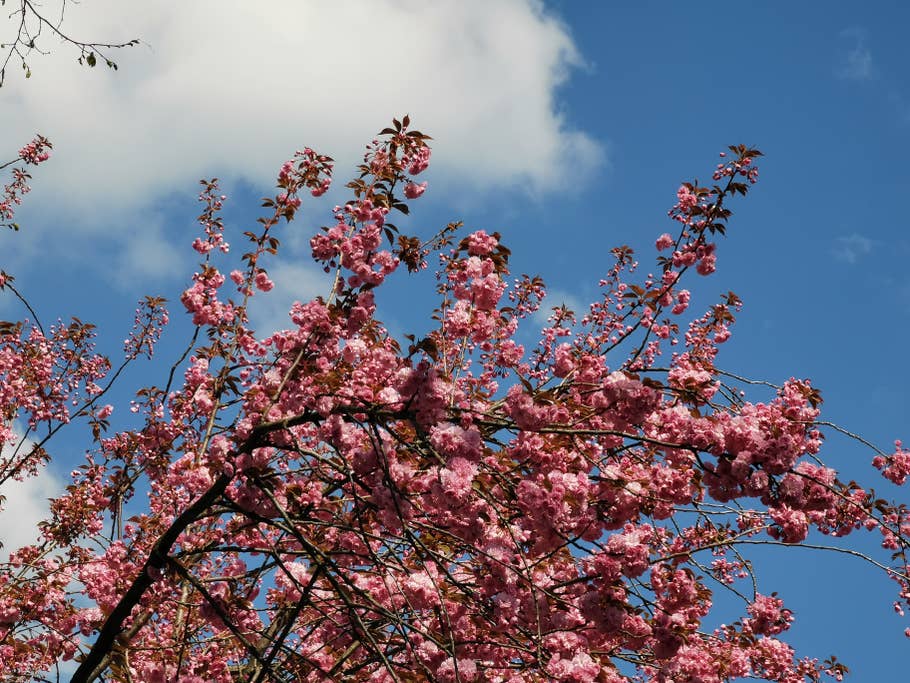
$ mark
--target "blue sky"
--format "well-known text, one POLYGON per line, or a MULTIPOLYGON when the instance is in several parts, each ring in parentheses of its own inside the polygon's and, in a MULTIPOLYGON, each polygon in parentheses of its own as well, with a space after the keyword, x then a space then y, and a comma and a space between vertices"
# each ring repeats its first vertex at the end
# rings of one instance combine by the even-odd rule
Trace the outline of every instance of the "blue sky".
MULTIPOLYGON (((223 177, 229 195, 228 222, 238 235, 257 216, 257 199, 270 192, 278 165, 306 144, 339 159, 338 178, 343 180, 365 144, 393 116, 409 112, 417 127, 436 138, 428 192, 414 207, 411 227, 426 234, 451 220, 502 233, 513 252, 513 271, 544 275, 554 304, 584 305, 594 297, 614 244, 635 246, 645 268, 680 181, 709 177, 718 152, 737 142, 762 148, 761 181, 749 197, 736 202, 729 236, 720 244, 717 274, 698 283, 695 311, 731 289, 746 303, 719 363, 728 370, 776 382, 808 376, 824 392, 826 417, 886 447, 894 438, 910 438, 906 336, 910 330, 909 166, 904 155, 910 142, 910 48, 904 36, 910 10, 903 2, 876 2, 858 13, 856 3, 497 2, 245 3, 201 0, 176 13, 172 3, 87 0, 66 15, 73 32, 109 41, 141 37, 143 44, 118 55, 119 72, 80 70, 64 47, 34 61, 29 82, 13 73, 0 92, 0 120, 7 159, 37 131, 55 142, 54 158, 35 173, 34 190, 19 216, 22 233, 4 235, 3 264, 49 319, 75 314, 100 325, 103 346, 114 351, 129 329, 134 302, 143 293, 161 293, 174 301, 192 269, 196 182, 200 177, 223 177)), ((791 639, 806 656, 836 654, 852 668, 854 681, 903 679, 907 641, 889 606, 894 592, 888 580, 855 559, 798 550, 760 553, 761 590, 779 592, 798 615, 791 639)), ((305 217, 284 236, 285 256, 271 269, 279 287, 258 320, 263 329, 282 323, 287 303, 325 290, 318 272, 307 265, 306 241, 343 193, 305 206, 305 217)), ((423 326, 434 303, 430 286, 400 288, 383 312, 391 328, 402 333, 423 326)), ((825 453, 829 463, 890 496, 902 496, 867 467, 871 454, 849 441, 831 437, 825 453)), ((59 484, 59 474, 20 493, 38 502, 59 484)), ((62 448, 60 473, 79 456, 62 448)), ((2 318, 20 314, 9 302, 0 300, 2 318)), ((154 381, 139 369, 126 382, 154 381)))

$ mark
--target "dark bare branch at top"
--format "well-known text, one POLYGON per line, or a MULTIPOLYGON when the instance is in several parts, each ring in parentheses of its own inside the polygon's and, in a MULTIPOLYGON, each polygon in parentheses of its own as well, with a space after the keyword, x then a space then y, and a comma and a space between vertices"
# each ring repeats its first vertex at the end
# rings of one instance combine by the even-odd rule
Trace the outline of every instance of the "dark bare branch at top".
MULTIPOLYGON (((117 64, 109 55, 111 50, 138 45, 139 39, 133 39, 123 42, 99 42, 84 40, 63 31, 63 25, 67 7, 67 0, 59 0, 59 11, 54 15, 49 14, 41 5, 30 0, 18 0, 18 3, 9 3, 14 7, 8 16, 9 21, 8 34, 5 29, 0 36, 0 48, 4 53, 0 70, 0 87, 4 83, 8 66, 19 63, 27 79, 32 75, 29 60, 33 53, 45 55, 51 51, 44 46, 48 40, 54 38, 79 51, 77 59, 79 64, 94 67, 101 62, 114 70, 118 68, 117 64)), ((7 7, 7 0, 0 0, 0 6, 7 7)))

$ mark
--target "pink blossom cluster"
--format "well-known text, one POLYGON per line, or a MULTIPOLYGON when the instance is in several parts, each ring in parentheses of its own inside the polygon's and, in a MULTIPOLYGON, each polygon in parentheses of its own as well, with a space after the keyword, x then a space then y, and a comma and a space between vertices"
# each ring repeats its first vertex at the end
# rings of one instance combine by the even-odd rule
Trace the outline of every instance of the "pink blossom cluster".
POLYGON ((296 208, 300 206, 300 200, 295 196, 301 188, 307 188, 315 198, 324 194, 330 188, 333 165, 331 158, 319 154, 309 148, 296 152, 294 158, 288 161, 281 167, 278 177, 278 186, 286 190, 278 196, 278 203, 296 208))
POLYGON ((49 159, 50 154, 49 150, 52 146, 48 140, 42 136, 38 135, 18 152, 19 158, 29 164, 33 165, 37 165, 49 159))
POLYGON ((193 324, 215 326, 233 319, 233 307, 225 304, 219 299, 219 290, 225 281, 224 275, 211 267, 193 275, 194 284, 181 294, 181 300, 185 307, 193 316, 193 324))
POLYGON ((883 476, 898 485, 904 484, 910 472, 910 451, 903 448, 903 443, 899 440, 895 442, 895 450, 893 454, 887 455, 877 455, 872 462, 875 467, 882 471, 883 476))
POLYGON ((14 207, 21 204, 23 195, 27 194, 31 190, 28 181, 31 176, 22 169, 14 168, 12 171, 13 177, 13 181, 4 186, 2 198, 0 198, 0 218, 7 221, 12 221, 15 211, 14 207))
MULTIPOLYGON (((15 207, 21 204, 23 196, 31 190, 28 182, 31 177, 29 173, 21 168, 13 168, 11 172, 13 177, 12 181, 5 184, 0 199, 0 219, 8 222, 9 227, 17 227, 10 221, 14 219, 15 207)), ((19 151, 17 159, 0 165, 0 170, 20 160, 32 165, 39 165, 50 158, 51 143, 42 136, 38 135, 19 151)))
MULTIPOLYGON (((116 399, 103 397, 109 364, 92 350, 93 331, 86 324, 56 325, 47 332, 28 322, 0 327, 0 438, 12 445, 11 419, 20 419, 34 435, 54 435, 63 423, 85 421, 92 429, 92 444, 65 493, 53 500, 38 543, 16 550, 0 568, 0 679, 23 682, 65 660, 77 660, 73 680, 215 681, 258 680, 444 681, 715 682, 749 678, 787 683, 843 676, 839 663, 798 657, 783 639, 795 617, 781 598, 753 590, 750 545, 802 543, 811 532, 841 536, 863 529, 877 533, 890 559, 877 560, 898 584, 898 609, 910 604, 906 550, 910 533, 909 514, 821 463, 820 394, 808 380, 789 379, 766 401, 746 400, 716 364, 741 303, 731 292, 701 315, 685 319, 696 297, 680 284, 690 267, 705 275, 715 268, 715 235, 725 233, 728 200, 756 181, 755 150, 737 147, 715 175, 718 187, 680 186, 671 215, 679 232, 657 238, 657 271, 640 275, 632 249, 617 246, 599 296, 583 312, 555 307, 529 352, 523 347, 546 288, 538 277, 509 278, 509 252, 499 234, 475 229, 456 242, 454 224, 428 239, 401 234, 391 219, 427 187, 412 180, 430 163, 428 139, 403 118, 370 143, 347 201, 310 243, 315 260, 337 276, 327 295, 291 305, 288 328, 261 339, 249 326, 250 311, 273 286, 266 266, 280 246, 280 225, 296 217, 303 187, 318 196, 327 189, 332 160, 306 148, 281 168, 276 192, 242 256, 228 251, 218 183, 205 181, 196 251, 203 260, 180 299, 197 329, 180 360, 165 359, 165 382, 135 392, 128 421, 108 435, 116 399), (425 333, 396 340, 376 317, 401 262, 414 272, 433 251, 439 254, 438 307, 425 333), (743 598, 739 621, 713 629, 718 589, 743 598)), ((150 355, 167 320, 162 300, 143 303, 123 362, 150 355)), ((3 480, 33 475, 46 457, 51 439, 0 460, 3 480)), ((894 453, 877 455, 872 464, 897 485, 910 474, 910 457, 898 441, 894 453)))
POLYGON ((408 172, 412 175, 418 175, 428 168, 431 154, 431 150, 429 146, 421 146, 414 151, 411 155, 406 155, 402 158, 402 162, 407 168, 408 172))

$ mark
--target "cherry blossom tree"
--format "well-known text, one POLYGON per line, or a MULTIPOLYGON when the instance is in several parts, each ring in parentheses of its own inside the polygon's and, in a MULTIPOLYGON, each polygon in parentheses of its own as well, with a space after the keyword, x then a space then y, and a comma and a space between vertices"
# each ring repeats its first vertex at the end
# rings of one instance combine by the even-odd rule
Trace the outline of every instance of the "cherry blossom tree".
MULTIPOLYGON (((716 241, 727 230, 731 202, 757 182, 756 150, 738 145, 722 156, 709 185, 682 183, 669 217, 674 229, 657 237, 654 274, 641 272, 630 247, 614 248, 596 300, 584 311, 555 308, 541 331, 535 314, 546 291, 540 278, 509 276, 509 252, 498 234, 449 224, 433 236, 405 235, 392 221, 428 188, 417 179, 430 162, 429 139, 403 117, 368 146, 345 203, 310 241, 313 257, 333 278, 325 296, 292 305, 287 328, 263 337, 250 326, 250 314, 273 287, 267 268, 306 194, 321 196, 331 182, 332 159, 305 148, 284 164, 257 228, 237 235, 220 218, 225 198, 214 180, 202 184, 200 233, 192 244, 201 261, 179 303, 195 330, 176 359, 153 355, 169 320, 163 299, 143 299, 118 366, 94 351, 95 328, 79 321, 43 328, 32 311, 0 329, 1 482, 35 476, 62 441, 85 433, 85 454, 63 495, 52 501, 37 543, 13 551, 0 569, 0 679, 73 681, 593 681, 716 682, 746 678, 793 683, 843 677, 844 665, 797 655, 784 638, 794 616, 777 596, 757 591, 747 551, 756 544, 798 545, 814 533, 840 538, 859 530, 879 535, 884 557, 863 556, 896 582, 896 610, 908 604, 908 510, 877 497, 871 487, 844 481, 819 458, 823 442, 820 393, 808 380, 790 379, 767 402, 748 400, 748 384, 716 367, 717 350, 729 337, 740 300, 730 292, 705 312, 691 313, 687 280, 715 271, 716 241), (376 317, 390 277, 416 277, 433 263, 439 302, 427 333, 395 339, 376 317), (108 404, 109 390, 127 363, 160 362, 160 384, 139 389, 129 407, 108 404), (723 590, 742 598, 739 619, 717 629, 706 626, 723 590), (239 257, 227 244, 246 241, 239 257)), ((910 454, 898 442, 892 452, 871 450, 871 465, 897 485, 910 474, 910 454)), ((40 138, 19 157, 34 163, 49 145, 40 138)), ((25 300, 4 273, 4 289, 25 300)))

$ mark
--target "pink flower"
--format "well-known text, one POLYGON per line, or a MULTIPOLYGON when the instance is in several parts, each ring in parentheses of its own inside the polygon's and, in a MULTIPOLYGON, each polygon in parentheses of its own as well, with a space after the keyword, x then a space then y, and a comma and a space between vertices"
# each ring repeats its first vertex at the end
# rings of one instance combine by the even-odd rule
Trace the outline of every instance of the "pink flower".
POLYGON ((788 629, 793 620, 793 616, 790 610, 783 608, 783 601, 773 595, 769 596, 757 595, 755 601, 746 608, 751 617, 744 620, 744 624, 755 634, 768 636, 778 634, 788 629))
POLYGON ((47 139, 39 135, 19 151, 19 158, 30 164, 36 165, 45 161, 50 158, 50 153, 46 151, 46 148, 50 148, 51 146, 47 139))
POLYGON ((499 242, 495 236, 487 234, 484 230, 477 230, 466 238, 468 247, 468 254, 471 256, 484 256, 489 254, 498 246, 499 242))
POLYGON ((554 376, 561 378, 567 377, 575 368, 575 360, 573 356, 573 347, 567 343, 563 343, 556 347, 554 358, 554 376))
POLYGON ((546 667, 546 672, 556 680, 577 683, 592 683, 596 680, 601 668, 587 652, 578 652, 571 658, 561 658, 557 656, 552 658, 546 667))
POLYGON ((682 211, 687 212, 691 210, 697 203, 697 198, 690 188, 685 185, 681 185, 677 192, 679 206, 682 211))
POLYGON ((456 499, 463 499, 471 490, 472 483, 477 472, 477 466, 461 456, 454 456, 449 462, 446 467, 440 471, 439 475, 443 490, 449 495, 456 499))
POLYGON ((674 245, 674 241, 671 235, 667 233, 663 233, 665 234, 660 235, 656 241, 655 245, 658 250, 661 251, 671 247, 674 245))
POLYGON ((274 288, 274 283, 269 278, 266 272, 261 270, 255 275, 255 284, 258 289, 264 292, 267 292, 274 288))
POLYGON ((904 450, 902 442, 898 440, 895 443, 895 452, 887 456, 876 456, 872 461, 873 466, 881 471, 883 476, 898 485, 903 485, 910 474, 910 451, 904 450))
POLYGON ((689 290, 683 290, 679 291, 676 297, 676 305, 673 306, 672 311, 673 315, 678 315, 684 312, 687 308, 689 304, 691 296, 689 290))
POLYGON ((201 254, 205 254, 213 249, 213 245, 211 242, 203 241, 201 238, 197 237, 193 242, 192 246, 194 250, 201 254))
POLYGON ((412 175, 417 175, 423 171, 428 167, 431 151, 429 147, 422 147, 415 154, 408 168, 408 173, 412 175))
POLYGON ((702 258, 697 264, 696 269, 699 274, 705 276, 714 272, 716 268, 716 256, 713 254, 709 254, 702 258))
POLYGON ((404 190, 405 196, 409 199, 415 199, 421 196, 426 190, 428 183, 425 182, 418 184, 412 182, 405 185, 404 190))
POLYGON ((784 505, 770 509, 770 516, 777 526, 769 529, 770 535, 786 543, 798 543, 804 541, 808 534, 808 518, 804 512, 790 508, 789 506, 784 505))

